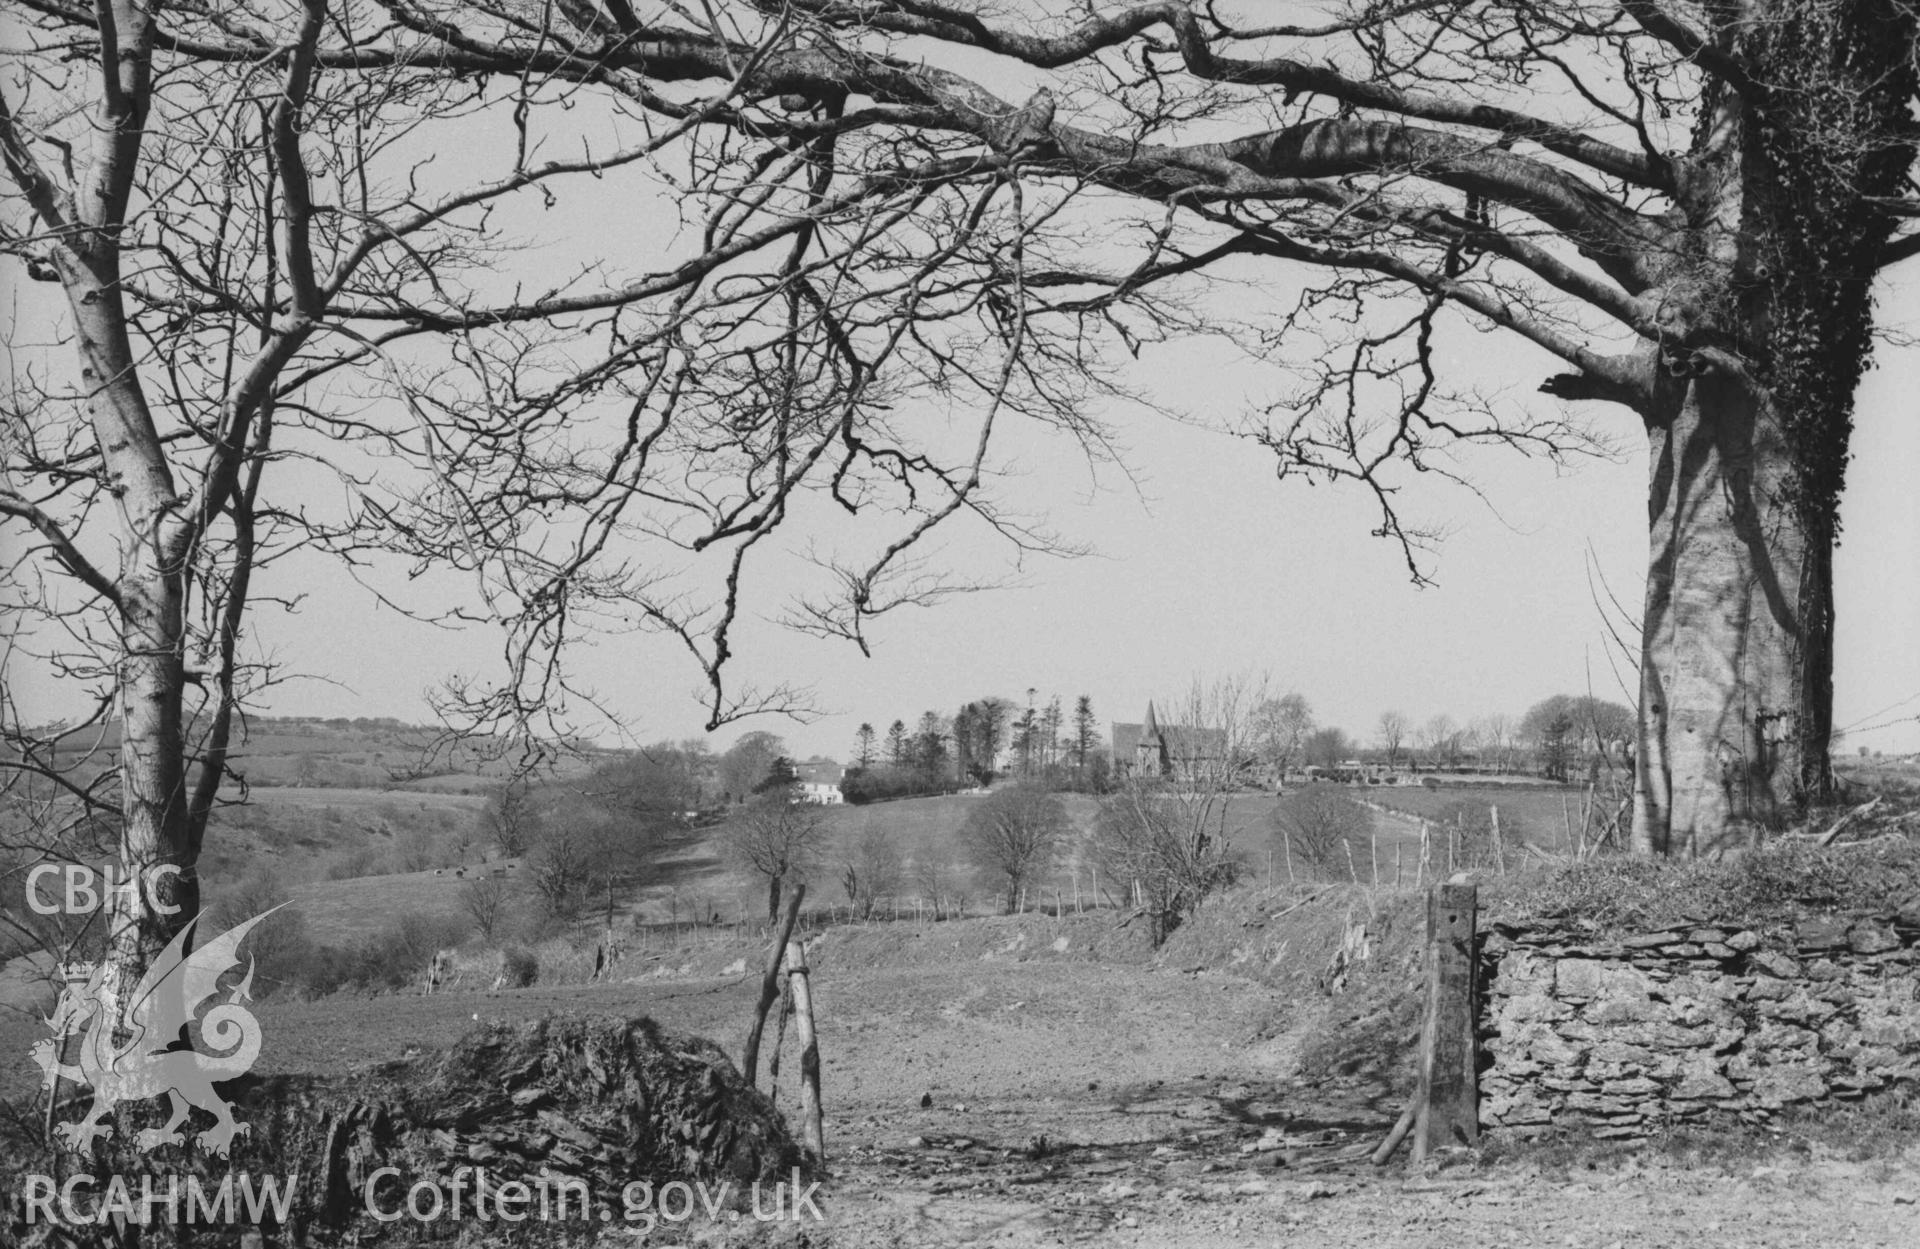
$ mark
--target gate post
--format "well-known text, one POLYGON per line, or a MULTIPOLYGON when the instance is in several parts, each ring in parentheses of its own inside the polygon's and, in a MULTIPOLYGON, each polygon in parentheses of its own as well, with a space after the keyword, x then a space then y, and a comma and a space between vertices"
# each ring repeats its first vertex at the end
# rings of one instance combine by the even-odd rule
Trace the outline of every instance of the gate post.
POLYGON ((1411 1160, 1417 1165, 1433 1150, 1457 1144, 1472 1145, 1478 1143, 1477 1034, 1474 951, 1478 889, 1470 883, 1449 883, 1435 886, 1428 895, 1425 961, 1425 1002, 1413 1097, 1399 1120, 1371 1158, 1376 1165, 1384 1164, 1411 1130, 1413 1139, 1411 1160))
POLYGON ((1474 1145, 1478 1140, 1474 950, 1477 902, 1476 886, 1450 883, 1437 886, 1428 897, 1427 936, 1427 1002, 1419 1064, 1421 1092, 1414 1128, 1412 1161, 1421 1162, 1431 1150, 1457 1144, 1474 1145))

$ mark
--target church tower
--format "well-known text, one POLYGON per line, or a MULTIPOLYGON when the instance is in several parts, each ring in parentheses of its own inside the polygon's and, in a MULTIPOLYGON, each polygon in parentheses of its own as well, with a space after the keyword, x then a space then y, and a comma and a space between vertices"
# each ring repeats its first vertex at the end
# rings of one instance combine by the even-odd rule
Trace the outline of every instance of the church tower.
POLYGON ((1157 778, 1169 774, 1171 764, 1170 755, 1163 735, 1158 725, 1154 705, 1149 701, 1140 737, 1135 746, 1134 776, 1144 778, 1157 778))

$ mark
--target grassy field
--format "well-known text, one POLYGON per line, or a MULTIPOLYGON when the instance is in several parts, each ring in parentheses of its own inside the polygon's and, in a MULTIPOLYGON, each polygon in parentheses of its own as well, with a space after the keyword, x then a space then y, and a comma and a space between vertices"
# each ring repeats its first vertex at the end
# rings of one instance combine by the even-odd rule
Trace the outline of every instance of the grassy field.
MULTIPOLYGON (((370 938, 409 915, 457 920, 463 913, 461 890, 480 873, 481 840, 456 854, 455 830, 478 819, 480 801, 465 796, 307 788, 257 791, 255 805, 231 812, 232 823, 208 840, 215 894, 266 864, 297 899, 311 937, 335 945, 370 938), (439 840, 442 870, 396 871, 347 879, 327 879, 323 867, 345 853, 393 855, 410 830, 425 830, 439 840), (463 862, 470 869, 464 878, 454 871, 463 862)), ((995 910, 992 883, 978 876, 967 855, 961 828, 983 799, 976 795, 949 795, 822 810, 824 828, 810 902, 822 908, 847 906, 839 881, 853 843, 876 827, 890 839, 906 868, 899 904, 910 907, 931 876, 938 890, 977 914, 995 910)), ((764 884, 740 877, 720 857, 718 828, 707 828, 663 847, 650 880, 615 905, 616 924, 625 927, 719 920, 728 924, 756 921, 766 906, 764 884)), ((1030 894, 1034 905, 1050 904, 1053 890, 1070 902, 1077 880, 1084 899, 1091 902, 1096 882, 1080 839, 1093 824, 1098 801, 1088 795, 1061 795, 1075 830, 1058 869, 1040 881, 1030 894)), ((1227 832, 1255 877, 1265 875, 1272 796, 1246 793, 1228 801, 1227 832)))
MULTIPOLYGON (((444 931, 468 925, 464 893, 481 872, 489 848, 481 823, 484 801, 476 795, 317 786, 256 787, 247 804, 219 810, 210 829, 201 866, 210 905, 261 909, 272 898, 291 896, 307 938, 318 945, 346 949, 384 941, 409 919, 429 921, 444 931)), ((885 834, 903 863, 903 880, 885 901, 888 912, 910 913, 937 893, 945 909, 979 915, 1000 910, 999 884, 971 863, 962 829, 984 796, 949 795, 822 810, 823 834, 808 901, 826 916, 848 910, 841 879, 854 844, 874 828, 885 834)), ((765 884, 744 877, 722 860, 718 828, 702 828, 661 846, 648 882, 616 900, 614 921, 623 933, 696 923, 754 924, 764 915, 765 884)), ((1098 801, 1089 795, 1060 795, 1073 829, 1057 868, 1029 888, 1029 906, 1052 906, 1112 902, 1115 882, 1097 877, 1084 841, 1096 818, 1098 801)), ((1288 863, 1271 838, 1272 794, 1246 793, 1228 800, 1224 827, 1253 881, 1286 883, 1288 863)), ((1355 858, 1355 880, 1389 879, 1397 857, 1417 861, 1418 830, 1405 822, 1380 816, 1376 836, 1355 858)), ((547 940, 557 934, 538 922, 538 907, 520 872, 509 875, 508 917, 495 941, 547 940)), ((599 907, 577 925, 597 937, 599 907)))
POLYGON ((452 866, 478 855, 482 799, 476 796, 341 788, 255 788, 246 804, 220 808, 212 815, 201 871, 212 889, 265 871, 287 885, 348 873, 359 875, 417 867, 452 866))
MULTIPOLYGON (((903 858, 914 864, 933 862, 964 870, 968 863, 962 830, 970 813, 984 800, 983 796, 962 794, 901 800, 864 806, 831 807, 827 814, 829 848, 838 848, 874 827, 884 831, 903 858)), ((1275 799, 1264 793, 1235 794, 1226 800, 1225 829, 1230 842, 1250 861, 1263 861, 1269 834, 1267 821, 1275 799)), ((1042 890, 1061 889, 1070 893, 1076 871, 1087 881, 1087 860, 1083 838, 1092 831, 1099 799, 1086 794, 1060 794, 1074 830, 1059 869, 1041 883, 1042 890)))
MULTIPOLYGON (((313 937, 334 944, 375 935, 405 915, 456 918, 462 914, 461 889, 479 873, 454 874, 461 863, 477 869, 484 839, 457 850, 459 829, 476 827, 482 801, 469 796, 291 787, 256 792, 254 805, 232 811, 207 843, 214 890, 266 865, 297 896, 313 937), (349 879, 327 879, 325 867, 345 855, 386 856, 375 863, 391 868, 409 834, 429 833, 441 850, 432 870, 386 872, 349 879)), ((994 885, 971 864, 962 830, 982 795, 946 795, 822 809, 823 833, 810 901, 820 907, 846 906, 839 880, 855 843, 871 829, 883 831, 902 861, 905 877, 897 896, 904 907, 932 887, 976 914, 995 910, 994 885)), ((756 920, 765 907, 764 884, 743 878, 721 858, 718 828, 707 828, 662 848, 650 881, 616 904, 616 922, 624 927, 719 919, 726 924, 756 920)), ((1276 800, 1269 794, 1247 793, 1229 798, 1225 818, 1227 834, 1253 879, 1286 879, 1285 857, 1274 850, 1269 819, 1276 800)), ((1090 903, 1097 882, 1082 838, 1092 829, 1099 801, 1088 795, 1060 795, 1074 829, 1057 869, 1041 879, 1029 894, 1034 905, 1050 905, 1054 890, 1070 902, 1077 886, 1090 903)), ((1360 878, 1371 878, 1375 857, 1388 872, 1396 853, 1418 852, 1417 826, 1380 816, 1375 840, 1357 860, 1360 878)))
POLYGON ((1418 819, 1443 820, 1463 806, 1482 808, 1498 807, 1503 830, 1546 848, 1557 848, 1565 842, 1568 813, 1577 829, 1581 819, 1583 792, 1575 787, 1462 786, 1433 788, 1408 786, 1373 788, 1364 795, 1380 806, 1418 819))
POLYGON ((308 934, 319 943, 343 946, 375 936, 404 916, 419 916, 432 919, 463 920, 462 892, 477 873, 464 878, 446 869, 438 875, 431 871, 365 877, 347 880, 310 882, 293 890, 295 904, 303 916, 308 934))

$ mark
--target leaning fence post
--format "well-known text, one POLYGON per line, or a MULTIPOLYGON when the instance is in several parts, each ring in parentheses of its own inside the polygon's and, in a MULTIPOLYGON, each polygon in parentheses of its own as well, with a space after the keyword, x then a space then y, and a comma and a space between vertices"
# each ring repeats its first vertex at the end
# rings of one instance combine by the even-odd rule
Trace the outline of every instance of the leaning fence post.
POLYGON ((820 1063, 808 971, 803 945, 797 940, 787 945, 786 960, 789 987, 792 993, 796 1036, 801 1048, 801 1109, 803 1142, 817 1166, 825 1164, 823 1121, 820 1091, 820 1063))
POLYGON ((807 886, 802 883, 795 886, 783 915, 764 970, 761 989, 754 1016, 743 1050, 741 1066, 743 1076, 750 1087, 757 1083, 758 1056, 767 1015, 778 994, 778 977, 787 943, 794 929, 807 886))
POLYGON ((1411 1161, 1421 1163, 1432 1150, 1458 1144, 1474 1145, 1478 1139, 1477 1057, 1474 961, 1477 891, 1474 885, 1446 883, 1435 887, 1428 895, 1427 944, 1425 959, 1425 1008, 1416 1073, 1416 1084, 1410 1104, 1371 1158, 1376 1165, 1386 1163, 1405 1136, 1413 1135, 1411 1161))

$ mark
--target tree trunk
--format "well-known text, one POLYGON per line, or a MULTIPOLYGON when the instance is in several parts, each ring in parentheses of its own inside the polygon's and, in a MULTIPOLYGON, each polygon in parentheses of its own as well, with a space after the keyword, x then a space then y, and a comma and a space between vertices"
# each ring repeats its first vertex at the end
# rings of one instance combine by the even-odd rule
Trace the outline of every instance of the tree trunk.
POLYGON ((55 254, 74 319, 88 417, 115 488, 121 526, 121 568, 114 582, 119 646, 117 696, 120 733, 121 869, 138 884, 103 897, 108 969, 103 991, 111 1003, 133 987, 151 959, 198 911, 199 893, 189 829, 185 745, 181 718, 185 677, 185 545, 176 489, 136 370, 120 288, 117 249, 98 241, 91 252, 62 251, 55 254))
POLYGON ((1715 854, 1742 846, 1831 794, 1833 555, 1852 424, 1853 398, 1871 346, 1872 281, 1895 221, 1877 202, 1902 191, 1913 156, 1908 104, 1915 87, 1912 13, 1879 0, 1829 4, 1779 0, 1761 18, 1740 9, 1725 30, 1752 73, 1753 87, 1719 91, 1678 174, 1688 230, 1672 250, 1674 269, 1661 301, 1669 340, 1657 344, 1660 370, 1694 375, 1678 402, 1651 414, 1650 565, 1645 609, 1632 846, 1638 853, 1715 854), (1719 363, 1692 355, 1698 345, 1718 346, 1719 363))
POLYGON ((782 877, 778 875, 770 875, 768 883, 768 921, 770 925, 778 923, 780 916, 780 905, 782 893, 782 877))
POLYGON ((122 653, 119 692, 122 831, 120 841, 122 868, 140 886, 116 892, 106 902, 110 959, 115 968, 136 981, 148 962, 199 909, 197 873, 189 841, 182 707, 184 678, 178 578, 158 576, 129 594, 122 622, 122 653))
POLYGON ((1737 381, 1698 379, 1670 427, 1654 429, 1651 439, 1651 548, 1642 644, 1641 718, 1637 745, 1634 846, 1640 853, 1713 854, 1750 843, 1760 831, 1790 815, 1801 801, 1809 751, 1824 761, 1830 709, 1818 693, 1830 687, 1832 613, 1827 543, 1810 542, 1795 508, 1781 496, 1781 471, 1788 457, 1777 419, 1737 381))

